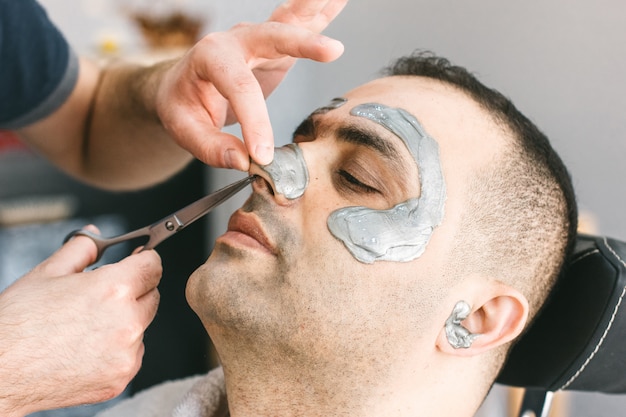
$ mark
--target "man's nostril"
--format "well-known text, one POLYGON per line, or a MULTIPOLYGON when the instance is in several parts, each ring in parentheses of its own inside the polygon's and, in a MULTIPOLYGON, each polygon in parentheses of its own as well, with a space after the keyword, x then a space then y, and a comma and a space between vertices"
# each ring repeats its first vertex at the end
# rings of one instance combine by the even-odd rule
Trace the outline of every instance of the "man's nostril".
POLYGON ((262 167, 252 161, 249 173, 252 175, 256 175, 262 179, 255 182, 258 191, 264 188, 275 197, 281 196, 281 199, 294 200, 302 196, 308 184, 309 179, 307 166, 300 148, 297 144, 292 143, 275 149, 274 158, 273 162, 262 167))
POLYGON ((253 183, 258 190, 263 190, 268 192, 271 196, 275 195, 274 187, 272 183, 272 180, 263 175, 259 174, 254 174, 255 179, 254 177, 253 183))
POLYGON ((262 177, 258 177, 264 182, 264 185, 267 189, 269 193, 273 196, 275 195, 274 188, 272 184, 266 179, 262 177))

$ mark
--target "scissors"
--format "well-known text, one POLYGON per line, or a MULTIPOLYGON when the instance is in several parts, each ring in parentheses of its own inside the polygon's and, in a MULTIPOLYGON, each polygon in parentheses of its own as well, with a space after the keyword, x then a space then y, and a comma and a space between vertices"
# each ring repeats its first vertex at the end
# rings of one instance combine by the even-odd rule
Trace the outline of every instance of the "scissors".
POLYGON ((108 247, 114 245, 141 237, 148 237, 147 242, 143 246, 142 250, 147 250, 152 249, 163 241, 208 213, 213 209, 233 196, 239 191, 256 179, 257 175, 252 175, 227 186, 192 203, 183 208, 148 226, 117 236, 109 238, 105 238, 97 234, 84 230, 75 230, 69 233, 64 239, 64 243, 75 236, 85 236, 91 238, 95 243, 97 247, 97 257, 94 263, 98 261, 108 247))

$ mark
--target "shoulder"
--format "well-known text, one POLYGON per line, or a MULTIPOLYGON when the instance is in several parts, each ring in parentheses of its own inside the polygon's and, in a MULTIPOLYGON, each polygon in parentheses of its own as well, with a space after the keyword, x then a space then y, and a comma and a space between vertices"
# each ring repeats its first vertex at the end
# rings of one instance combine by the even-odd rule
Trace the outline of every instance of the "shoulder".
MULTIPOLYGON (((12 0, 0 0, 0 27, 5 27, 13 29, 22 29, 26 30, 33 21, 37 21, 41 25, 47 29, 55 30, 53 25, 48 18, 44 9, 39 3, 34 0, 22 0, 18 1, 12 0)), ((7 34, 11 35, 11 32, 5 31, 7 34)))
POLYGON ((12 65, 0 65, 0 125, 6 129, 14 129, 22 127, 41 119, 50 114, 64 102, 72 91, 78 77, 78 59, 63 35, 48 17, 46 11, 35 0, 0 0, 0 63, 11 61, 12 65))

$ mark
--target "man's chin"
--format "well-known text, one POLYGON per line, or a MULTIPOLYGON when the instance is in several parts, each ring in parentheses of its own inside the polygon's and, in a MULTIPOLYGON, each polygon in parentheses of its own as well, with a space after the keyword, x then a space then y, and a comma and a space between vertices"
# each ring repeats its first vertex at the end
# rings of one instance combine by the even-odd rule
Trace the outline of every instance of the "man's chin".
POLYGON ((258 262, 241 262, 228 255, 230 248, 225 251, 218 250, 213 253, 209 259, 192 274, 187 283, 186 296, 189 305, 202 321, 207 331, 219 329, 224 332, 227 328, 232 330, 249 327, 251 319, 246 317, 252 310, 258 309, 265 310, 274 293, 275 285, 275 275, 263 269, 259 270, 258 262))
POLYGON ((274 279, 277 268, 276 256, 271 255, 265 250, 260 250, 256 248, 242 247, 217 240, 214 248, 207 260, 190 277, 189 281, 196 281, 201 291, 213 292, 222 287, 236 288, 240 286, 244 287, 258 280, 274 279))

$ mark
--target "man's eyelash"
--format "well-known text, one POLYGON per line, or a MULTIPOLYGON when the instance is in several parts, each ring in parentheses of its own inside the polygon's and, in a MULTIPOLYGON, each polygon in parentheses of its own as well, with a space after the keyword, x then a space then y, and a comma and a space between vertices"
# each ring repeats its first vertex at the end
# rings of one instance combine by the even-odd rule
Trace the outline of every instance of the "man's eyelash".
POLYGON ((349 186, 357 188, 362 192, 371 193, 378 193, 380 191, 368 185, 363 183, 360 181, 347 171, 343 170, 339 170, 338 173, 339 175, 349 186))

